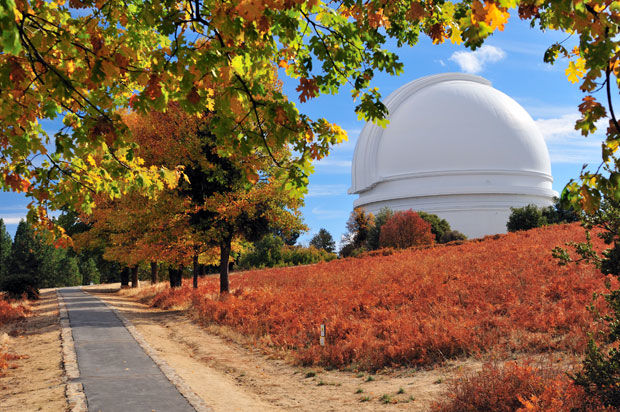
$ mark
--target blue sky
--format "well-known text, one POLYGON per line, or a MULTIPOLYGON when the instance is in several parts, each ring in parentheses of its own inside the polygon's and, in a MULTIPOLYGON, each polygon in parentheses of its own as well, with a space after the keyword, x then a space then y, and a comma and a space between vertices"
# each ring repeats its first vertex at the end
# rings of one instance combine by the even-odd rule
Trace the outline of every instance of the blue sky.
MULTIPOLYGON (((560 192, 569 179, 577 177, 583 163, 599 164, 601 133, 584 139, 573 127, 577 116, 577 107, 583 97, 577 86, 568 82, 564 73, 568 61, 559 60, 554 66, 543 63, 543 54, 548 46, 567 37, 564 33, 544 32, 530 28, 527 23, 511 18, 504 32, 495 33, 476 53, 452 44, 434 45, 426 38, 421 38, 419 44, 412 48, 404 48, 397 51, 405 65, 405 72, 397 77, 378 75, 372 85, 379 88, 384 97, 407 82, 426 75, 447 72, 466 72, 478 74, 490 80, 494 87, 509 95, 522 105, 536 121, 546 139, 551 158, 554 181, 553 188, 560 192)), ((321 228, 326 228, 338 242, 346 230, 345 225, 355 197, 346 193, 350 183, 351 162, 357 137, 363 126, 354 112, 355 104, 346 88, 339 95, 323 96, 303 104, 298 103, 301 110, 313 117, 325 117, 348 131, 349 141, 335 148, 327 158, 317 163, 310 179, 309 191, 302 212, 310 231, 299 239, 305 244, 321 228)), ((11 235, 15 230, 19 219, 25 216, 27 201, 23 196, 13 193, 0 193, 0 217, 4 218, 11 235)), ((284 87, 290 97, 295 99, 296 80, 284 79, 284 87)), ((566 46, 577 40, 567 39, 566 46)), ((47 130, 54 133, 50 124, 47 130)))

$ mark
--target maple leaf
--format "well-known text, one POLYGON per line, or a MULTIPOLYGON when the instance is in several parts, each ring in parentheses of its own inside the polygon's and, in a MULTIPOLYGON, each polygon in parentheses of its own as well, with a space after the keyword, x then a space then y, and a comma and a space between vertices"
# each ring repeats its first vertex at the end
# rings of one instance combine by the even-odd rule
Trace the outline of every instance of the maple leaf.
POLYGON ((300 79, 300 83, 296 89, 296 91, 300 92, 299 100, 303 103, 312 98, 318 95, 319 89, 316 83, 316 79, 314 78, 310 79, 302 77, 300 79))
POLYGON ((565 71, 566 76, 571 83, 576 83, 581 78, 585 75, 586 71, 585 67, 586 61, 581 57, 574 61, 569 62, 569 66, 565 71))
POLYGON ((486 11, 485 21, 490 25, 492 30, 498 29, 503 32, 505 23, 507 23, 509 17, 509 13, 503 8, 499 8, 493 3, 487 3, 485 6, 485 13, 486 11))
POLYGON ((414 21, 417 21, 424 17, 426 13, 424 7, 421 3, 416 1, 417 2, 412 2, 407 13, 407 18, 414 21))
POLYGON ((158 75, 152 74, 150 77, 144 90, 144 94, 151 100, 155 100, 162 95, 162 92, 160 84, 160 79, 158 75))

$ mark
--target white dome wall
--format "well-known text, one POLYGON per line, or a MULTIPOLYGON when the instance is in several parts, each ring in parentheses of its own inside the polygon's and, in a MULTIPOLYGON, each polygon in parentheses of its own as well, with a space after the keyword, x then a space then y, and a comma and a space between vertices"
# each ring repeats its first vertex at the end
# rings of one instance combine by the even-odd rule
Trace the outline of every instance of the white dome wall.
POLYGON ((505 225, 512 207, 520 207, 531 203, 541 206, 550 205, 556 193, 551 189, 552 180, 548 152, 543 138, 532 119, 518 103, 503 93, 491 87, 488 81, 480 77, 462 74, 441 74, 420 79, 407 84, 390 95, 386 100, 391 123, 384 129, 369 123, 365 126, 357 142, 352 169, 352 186, 349 192, 359 194, 354 206, 361 206, 374 214, 386 206, 396 210, 423 210, 447 219, 453 228, 473 237, 506 232, 505 225))

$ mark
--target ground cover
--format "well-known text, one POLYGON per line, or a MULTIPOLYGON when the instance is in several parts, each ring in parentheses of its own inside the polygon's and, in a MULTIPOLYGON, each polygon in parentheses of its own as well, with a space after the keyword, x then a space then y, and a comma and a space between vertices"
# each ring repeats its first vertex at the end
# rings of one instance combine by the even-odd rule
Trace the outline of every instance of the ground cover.
POLYGON ((3 353, 8 354, 7 364, 8 368, 0 373, 0 411, 62 411, 67 409, 62 364, 60 330, 56 290, 42 290, 39 300, 22 305, 10 304, 15 309, 10 309, 0 300, 0 337, 3 353))
POLYGON ((164 308, 188 308, 189 313, 201 322, 226 326, 252 339, 255 344, 266 351, 286 351, 300 364, 366 370, 395 366, 429 366, 449 359, 498 350, 510 353, 581 352, 586 342, 586 332, 594 322, 586 308, 592 301, 593 292, 604 290, 605 277, 589 265, 559 266, 551 255, 551 249, 566 242, 584 240, 584 231, 578 224, 552 226, 448 246, 398 252, 385 256, 346 259, 309 266, 252 271, 235 274, 231 277, 232 294, 224 299, 217 299, 217 278, 203 278, 195 291, 188 285, 175 290, 159 285, 143 289, 139 294, 153 306, 164 308), (326 346, 319 345, 320 324, 327 326, 326 346))

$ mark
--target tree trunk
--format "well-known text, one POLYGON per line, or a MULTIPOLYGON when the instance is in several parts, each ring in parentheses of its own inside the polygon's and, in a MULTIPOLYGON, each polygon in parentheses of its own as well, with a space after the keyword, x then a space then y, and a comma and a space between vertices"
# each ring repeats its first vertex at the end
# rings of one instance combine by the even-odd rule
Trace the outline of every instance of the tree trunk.
POLYGON ((183 265, 181 265, 179 269, 174 269, 170 266, 169 270, 170 288, 174 288, 182 286, 183 265))
POLYGON ((158 282, 158 271, 159 267, 157 262, 150 262, 151 272, 151 284, 154 284, 158 282))
POLYGON ((195 290, 198 286, 199 265, 198 260, 198 254, 193 255, 193 287, 195 290))
POLYGON ((128 288, 129 286, 130 269, 128 267, 124 267, 121 272, 120 279, 121 277, 121 288, 128 288))
POLYGON ((229 293, 229 258, 231 249, 231 245, 232 237, 223 240, 220 244, 220 293, 225 294, 229 293))
POLYGON ((135 265, 132 269, 132 288, 137 288, 139 285, 138 274, 139 270, 139 266, 137 265, 135 265))

